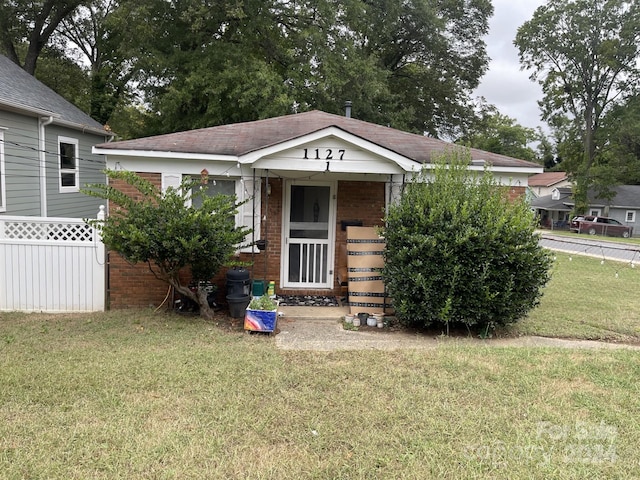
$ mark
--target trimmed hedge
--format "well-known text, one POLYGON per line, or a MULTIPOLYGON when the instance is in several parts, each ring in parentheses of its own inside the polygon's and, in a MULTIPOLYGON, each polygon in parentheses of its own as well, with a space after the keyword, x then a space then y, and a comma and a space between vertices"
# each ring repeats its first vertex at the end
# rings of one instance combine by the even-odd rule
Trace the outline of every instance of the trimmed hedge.
POLYGON ((543 287, 549 279, 551 257, 539 244, 535 233, 533 213, 524 199, 509 201, 506 187, 499 185, 490 171, 474 172, 469 169, 470 155, 462 150, 445 153, 433 166, 433 170, 422 169, 406 187, 400 201, 389 208, 384 235, 386 239, 384 279, 400 322, 408 326, 428 326, 435 323, 490 327, 512 323, 523 317, 539 302, 543 287))

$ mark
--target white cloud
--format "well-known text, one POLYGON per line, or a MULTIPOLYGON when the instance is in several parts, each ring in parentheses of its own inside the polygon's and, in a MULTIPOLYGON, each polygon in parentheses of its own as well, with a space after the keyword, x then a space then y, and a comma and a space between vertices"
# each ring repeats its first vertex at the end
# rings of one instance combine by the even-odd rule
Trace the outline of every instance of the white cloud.
POLYGON ((521 125, 533 128, 544 126, 540 119, 540 112, 537 102, 542 96, 540 87, 536 82, 529 80, 530 72, 520 70, 517 48, 513 44, 518 28, 525 22, 531 18, 536 8, 545 3, 544 0, 494 0, 494 15, 490 21, 490 33, 485 39, 490 60, 489 69, 482 79, 481 83, 474 93, 485 98, 488 102, 495 105, 501 113, 513 118, 521 125))

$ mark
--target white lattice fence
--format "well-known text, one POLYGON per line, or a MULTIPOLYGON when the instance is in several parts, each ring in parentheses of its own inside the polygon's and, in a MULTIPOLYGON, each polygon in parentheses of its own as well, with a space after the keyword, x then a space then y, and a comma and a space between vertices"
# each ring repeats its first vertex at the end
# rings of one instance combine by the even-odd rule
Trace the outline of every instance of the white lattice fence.
MULTIPOLYGON (((81 219, 0 216, 0 311, 36 311, 59 312, 100 311, 105 309, 105 249, 97 231, 81 219)), ((104 210, 102 206, 98 218, 104 218, 104 210)))

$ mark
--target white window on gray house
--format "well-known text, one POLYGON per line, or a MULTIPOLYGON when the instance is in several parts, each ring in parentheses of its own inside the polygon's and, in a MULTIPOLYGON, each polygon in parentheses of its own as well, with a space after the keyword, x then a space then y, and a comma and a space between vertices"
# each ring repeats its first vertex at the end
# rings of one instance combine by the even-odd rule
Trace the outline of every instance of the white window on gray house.
POLYGON ((4 131, 3 127, 0 127, 0 212, 6 212, 6 191, 5 187, 6 183, 5 163, 4 146, 4 131))
POLYGON ((627 211, 626 212, 625 219, 626 223, 635 223, 636 211, 634 210, 629 210, 627 211))
POLYGON ((600 216, 601 214, 601 210, 599 209, 591 209, 589 215, 592 216, 600 216))
POLYGON ((79 169, 78 146, 78 140, 66 137, 58 137, 58 143, 60 192, 75 192, 79 191, 79 169))

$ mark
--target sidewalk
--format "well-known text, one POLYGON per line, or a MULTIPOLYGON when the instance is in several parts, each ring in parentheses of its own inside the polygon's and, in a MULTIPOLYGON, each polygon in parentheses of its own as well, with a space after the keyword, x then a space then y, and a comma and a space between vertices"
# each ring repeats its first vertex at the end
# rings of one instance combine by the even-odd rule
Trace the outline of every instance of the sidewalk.
POLYGON ((640 345, 631 345, 582 340, 572 340, 532 336, 514 338, 484 339, 464 337, 437 337, 401 332, 377 331, 352 331, 343 329, 340 320, 343 315, 348 312, 347 308, 334 307, 285 307, 280 310, 284 315, 279 318, 277 326, 279 332, 275 338, 277 348, 285 350, 327 351, 364 350, 434 349, 445 346, 504 347, 553 348, 608 349, 628 349, 640 351, 640 345))

